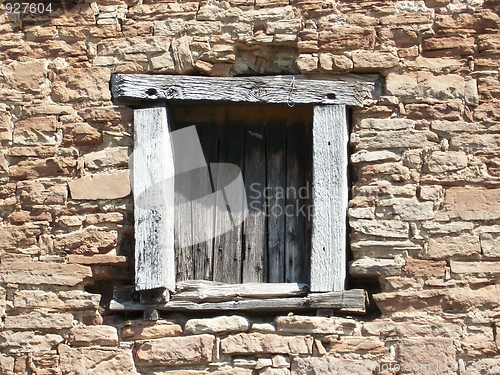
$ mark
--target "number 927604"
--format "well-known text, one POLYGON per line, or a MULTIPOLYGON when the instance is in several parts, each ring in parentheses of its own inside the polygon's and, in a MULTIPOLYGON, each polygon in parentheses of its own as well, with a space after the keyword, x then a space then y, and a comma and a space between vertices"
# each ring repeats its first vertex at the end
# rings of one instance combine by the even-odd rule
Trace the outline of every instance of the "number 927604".
POLYGON ((5 2, 4 4, 7 14, 41 14, 52 13, 52 4, 48 2, 5 2))

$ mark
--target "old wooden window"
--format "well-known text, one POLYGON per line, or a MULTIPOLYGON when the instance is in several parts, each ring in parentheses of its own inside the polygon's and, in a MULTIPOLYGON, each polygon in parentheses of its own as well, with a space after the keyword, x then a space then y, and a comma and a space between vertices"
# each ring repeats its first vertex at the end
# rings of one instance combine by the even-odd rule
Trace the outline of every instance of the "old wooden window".
MULTIPOLYGON (((145 302, 150 296, 163 309, 177 310, 199 308, 204 309, 277 308, 348 308, 361 311, 364 307, 364 291, 344 291, 346 271, 346 232, 348 137, 346 106, 360 106, 366 97, 371 97, 375 79, 346 78, 333 80, 284 77, 224 78, 132 75, 115 75, 113 79, 113 96, 123 102, 141 100, 141 108, 135 109, 134 130, 134 159, 133 170, 136 253, 136 290, 142 292, 145 302), (222 192, 216 199, 225 201, 216 207, 225 208, 229 203, 223 184, 219 184, 211 163, 229 163, 241 169, 249 212, 243 223, 226 232, 216 232, 218 217, 225 215, 222 209, 203 210, 197 199, 206 194, 222 192), (186 129, 193 124, 199 137, 203 162, 186 154, 186 144, 173 141, 175 130, 186 129), (305 216, 268 215, 271 205, 286 208, 288 199, 297 200, 308 208, 314 207, 313 218, 305 216), (195 230, 201 226, 212 227, 215 234, 200 241, 192 238, 195 230), (283 194, 263 194, 263 188, 288 190, 296 193, 293 197, 283 194), (189 177, 183 189, 176 189, 190 169, 196 169, 198 178, 189 177), (185 301, 205 302, 194 307, 185 301), (299 195, 300 188, 308 193, 299 195)), ((132 309, 131 305, 118 302, 115 297, 114 309, 132 309)))

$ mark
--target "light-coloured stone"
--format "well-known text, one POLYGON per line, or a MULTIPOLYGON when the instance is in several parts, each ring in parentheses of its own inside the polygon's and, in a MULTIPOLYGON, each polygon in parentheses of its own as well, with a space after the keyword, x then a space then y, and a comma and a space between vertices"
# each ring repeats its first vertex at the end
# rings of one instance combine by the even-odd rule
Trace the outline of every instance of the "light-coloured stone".
POLYGON ((448 338, 436 338, 414 339, 404 339, 398 343, 399 359, 401 364, 402 374, 412 374, 424 372, 430 375, 445 374, 454 374, 450 367, 455 363, 456 357, 456 351, 452 340, 448 338), (413 371, 414 366, 421 369, 420 371, 413 371), (440 371, 440 366, 445 365, 444 369, 440 371))
POLYGON ((354 220, 349 223, 354 232, 357 232, 377 237, 394 238, 408 238, 409 228, 409 224, 404 222, 399 221, 379 220, 354 220))
POLYGON ((481 249, 479 240, 479 236, 471 234, 472 235, 463 234, 458 236, 447 236, 429 239, 428 247, 426 252, 426 256, 433 259, 445 259, 454 256, 469 256, 476 255, 481 253, 481 249))
POLYGON ((0 333, 0 348, 5 350, 7 349, 12 352, 27 352, 31 351, 36 352, 47 351, 52 349, 64 341, 64 338, 60 335, 52 333, 42 334, 31 331, 19 331, 5 330, 0 333))
POLYGON ((496 262, 483 262, 475 261, 469 262, 453 261, 453 259, 450 263, 451 272, 457 274, 478 274, 485 275, 500 274, 500 264, 496 262))
POLYGON ((34 60, 36 61, 17 62, 17 61, 7 65, 2 65, 2 73, 9 87, 21 91, 41 92, 46 80, 48 71, 48 64, 46 60, 34 60))
POLYGON ((70 345, 75 346, 92 346, 96 345, 103 346, 118 346, 118 339, 117 328, 110 326, 93 326, 77 325, 71 329, 70 334, 69 341, 70 345))
POLYGON ((5 329, 30 330, 46 329, 49 330, 58 330, 71 328, 73 323, 74 315, 67 313, 51 313, 38 311, 33 313, 17 315, 8 315, 5 319, 5 329))
POLYGON ((465 82, 465 103, 473 107, 476 107, 479 103, 479 96, 478 91, 477 80, 476 79, 472 79, 465 82))
POLYGON ((391 95, 412 98, 418 98, 453 99, 462 99, 465 95, 465 82, 463 78, 457 75, 450 74, 446 75, 436 76, 429 72, 421 71, 414 73, 407 73, 403 74, 393 73, 388 74, 386 84, 387 93, 391 95))
POLYGON ((98 102, 109 101, 111 97, 109 86, 110 76, 110 69, 102 67, 95 67, 86 69, 75 69, 57 76, 52 86, 52 99, 56 102, 64 103, 71 102, 78 102, 84 99, 93 102, 98 102))
POLYGON ((107 148, 101 151, 94 152, 87 154, 83 156, 85 164, 85 167, 92 170, 97 169, 101 170, 106 168, 113 167, 117 168, 127 166, 128 162, 128 147, 113 147, 111 148, 107 148))
POLYGON ((275 318, 275 322, 278 331, 287 334, 291 333, 300 334, 310 333, 311 334, 342 334, 347 335, 351 334, 356 327, 356 320, 335 317, 333 318, 306 316, 283 316, 275 318))
POLYGON ((428 201, 420 202, 416 199, 402 198, 392 198, 394 199, 381 200, 377 209, 376 214, 379 212, 384 214, 394 215, 394 217, 404 221, 416 221, 429 220, 434 218, 433 206, 433 202, 428 201), (389 213, 382 212, 389 209, 389 213))
POLYGON ((374 151, 361 150, 351 156, 351 161, 353 164, 364 163, 378 162, 397 161, 401 160, 401 155, 397 153, 388 150, 374 151))
POLYGON ((291 375, 300 375, 307 374, 316 375, 325 374, 339 375, 349 373, 364 375, 372 375, 377 368, 378 363, 376 361, 367 359, 360 360, 352 359, 346 359, 329 355, 331 356, 294 358, 292 362, 291 375))
POLYGON ((399 58, 392 53, 386 52, 357 51, 352 53, 352 58, 354 65, 354 69, 357 71, 369 72, 372 71, 377 72, 383 69, 387 69, 395 67, 399 64, 399 58))
POLYGON ((131 191, 129 175, 128 170, 126 171, 122 171, 111 174, 96 174, 87 176, 73 180, 68 183, 72 199, 81 200, 115 199, 126 197, 131 191))
POLYGON ((467 155, 463 152, 459 151, 451 151, 445 152, 437 151, 432 153, 428 161, 426 166, 428 172, 433 173, 437 173, 452 172, 460 170, 466 168, 468 163, 467 155))
POLYGON ((184 365, 208 364, 212 361, 212 352, 215 340, 213 335, 201 335, 181 337, 171 337, 147 341, 136 344, 135 357, 136 363, 140 366, 184 365))
POLYGON ((289 368, 290 366, 290 358, 287 356, 280 355, 276 355, 272 357, 272 366, 276 368, 289 368))
POLYGON ((500 233, 480 233, 480 242, 483 255, 487 258, 495 258, 500 257, 500 233))
POLYGON ((271 358, 259 358, 256 363, 255 368, 256 370, 260 370, 267 367, 271 367, 273 363, 271 358))
POLYGON ((318 69, 318 57, 307 54, 300 54, 296 61, 297 67, 302 74, 309 74, 317 71, 318 69))
POLYGON ((252 332, 264 332, 271 333, 276 331, 276 327, 273 324, 269 323, 253 323, 251 329, 252 332))
POLYGON ((145 340, 158 338, 178 336, 182 335, 183 331, 181 326, 174 322, 166 320, 158 320, 156 321, 133 321, 127 322, 122 326, 120 335, 122 339, 129 340, 145 340))
POLYGON ((11 263, 6 266, 0 267, 0 282, 5 283, 36 285, 50 285, 73 286, 81 283, 92 276, 91 268, 73 264, 63 264, 40 262, 17 262, 11 263))
POLYGON ((67 345, 61 344, 58 348, 58 352, 60 356, 60 367, 63 375, 138 375, 132 359, 132 353, 130 349, 102 348, 97 347, 91 348, 71 348, 67 345))
POLYGON ((355 277, 382 276, 386 277, 391 276, 402 275, 402 269, 405 263, 403 259, 381 259, 363 258, 354 261, 350 266, 349 270, 351 275, 355 277))
POLYGON ((249 333, 239 333, 241 334, 232 335, 221 340, 221 352, 227 354, 255 354, 259 353, 280 354, 287 354, 291 353, 300 354, 312 354, 313 337, 309 336, 283 336, 275 334, 249 333))
POLYGON ((59 251, 63 251, 67 253, 76 254, 97 254, 101 252, 109 251, 116 246, 118 234, 117 231, 106 228, 90 227, 90 226, 81 230, 77 230, 66 234, 57 235, 54 241, 54 248, 59 251))
POLYGON ((500 189, 463 188, 448 188, 445 193, 445 204, 443 213, 452 218, 459 218, 463 220, 494 220, 500 218, 500 189))
POLYGON ((249 330, 250 324, 249 319, 239 316, 221 316, 216 318, 194 319, 188 320, 185 325, 185 332, 191 334, 214 333, 222 334, 229 332, 245 332, 249 330))
POLYGON ((351 70, 354 66, 353 61, 346 56, 342 55, 336 55, 329 53, 321 53, 319 56, 319 63, 322 70, 328 72, 346 72, 351 70))

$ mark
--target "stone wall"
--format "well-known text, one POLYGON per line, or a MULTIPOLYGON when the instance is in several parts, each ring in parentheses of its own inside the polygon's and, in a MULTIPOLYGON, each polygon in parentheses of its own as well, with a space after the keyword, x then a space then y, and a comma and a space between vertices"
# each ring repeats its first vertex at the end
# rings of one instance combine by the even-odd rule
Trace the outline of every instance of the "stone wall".
POLYGON ((497 374, 500 357, 497 334, 500 311, 500 87, 500 0, 353 1, 295 0, 164 1, 102 0, 92 3, 80 2, 71 13, 55 12, 36 17, 0 14, 0 143, 0 240, 1 374, 303 374, 338 373, 385 374, 497 374), (193 317, 174 315, 155 322, 107 312, 112 286, 133 280, 133 220, 127 166, 132 138, 132 109, 113 104, 109 87, 111 73, 200 74, 218 76, 269 74, 322 74, 379 73, 385 78, 382 96, 353 111, 351 142, 354 186, 349 211, 353 262, 350 267, 352 281, 379 279, 381 292, 372 295, 382 315, 362 317, 257 316, 193 317))

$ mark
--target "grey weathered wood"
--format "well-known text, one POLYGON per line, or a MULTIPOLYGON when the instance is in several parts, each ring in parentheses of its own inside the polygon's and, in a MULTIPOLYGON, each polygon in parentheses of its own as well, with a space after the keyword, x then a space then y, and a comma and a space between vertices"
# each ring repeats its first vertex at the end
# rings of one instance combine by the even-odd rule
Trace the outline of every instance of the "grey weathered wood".
MULTIPOLYGON (((222 194, 218 194, 216 204, 215 233, 223 233, 215 238, 214 245, 214 258, 213 281, 235 284, 241 283, 242 239, 243 224, 238 224, 229 231, 224 234, 221 228, 227 228, 228 224, 233 221, 229 214, 226 200, 227 196, 222 194)), ((217 129, 219 140, 219 155, 218 162, 236 164, 243 172, 244 152, 244 127, 228 123, 218 125, 217 129)), ((225 187, 226 179, 223 173, 216 173, 212 170, 215 192, 219 191, 225 187)))
POLYGON ((235 301, 197 303, 189 301, 180 301, 172 300, 165 303, 145 306, 136 301, 130 300, 112 300, 110 303, 110 310, 115 311, 142 311, 146 309, 155 309, 161 311, 239 311, 243 310, 252 311, 289 311, 302 310, 331 309, 345 313, 364 313, 366 305, 365 290, 349 290, 347 291, 326 293, 319 295, 310 295, 306 297, 302 297, 259 299, 246 299, 235 301))
POLYGON ((112 77, 112 92, 115 99, 150 99, 155 100, 159 99, 188 100, 198 101, 203 100, 229 102, 264 103, 333 104, 361 106, 364 99, 373 97, 378 76, 360 77, 355 76, 331 77, 284 76, 262 77, 241 77, 235 78, 199 77, 168 75, 116 74, 112 77))
POLYGON ((303 284, 291 283, 287 284, 283 283, 254 283, 232 284, 225 284, 213 282, 197 281, 185 281, 177 284, 176 295, 171 299, 177 301, 182 300, 198 302, 202 301, 206 302, 225 301, 246 298, 258 298, 263 299, 272 298, 302 296, 306 295, 309 289, 308 285, 303 284))
POLYGON ((304 202, 301 198, 300 189, 305 187, 305 162, 304 147, 305 139, 304 124, 295 123, 287 126, 286 185, 285 226, 285 282, 306 282, 305 277, 308 273, 304 269, 304 263, 302 260, 306 252, 305 245, 305 222, 304 211, 302 210, 304 202))
POLYGON ((281 283, 285 281, 284 267, 285 261, 285 215, 283 215, 285 207, 285 197, 277 193, 278 189, 286 189, 286 129, 284 123, 278 124, 271 123, 266 125, 267 153, 266 161, 267 173, 267 186, 271 192, 268 196, 267 202, 268 206, 268 265, 269 283, 281 283))
POLYGON ((339 291, 344 289, 346 273, 346 256, 345 252, 346 236, 346 214, 348 194, 347 177, 347 170, 348 162, 347 151, 348 133, 345 106, 316 106, 314 110, 313 129, 313 193, 314 215, 312 230, 311 277, 311 291, 318 292, 339 291))
POLYGON ((265 187, 266 181, 266 133, 263 124, 254 124, 245 126, 245 166, 244 177, 247 199, 249 206, 249 213, 244 223, 244 246, 243 250, 244 258, 242 262, 242 282, 267 282, 267 248, 266 215, 265 199, 262 193, 265 187), (255 190, 259 190, 262 194, 256 194, 252 199, 252 184, 255 190))
POLYGON ((174 244, 174 165, 173 154, 165 106, 156 108, 138 109, 134 111, 134 134, 133 179, 135 232, 135 281, 137 290, 147 290, 159 288, 175 289, 174 244))

